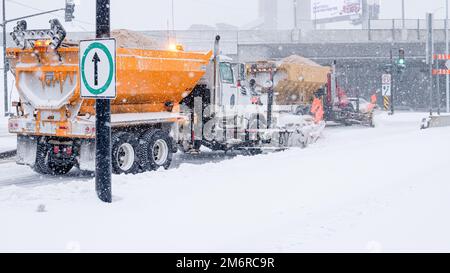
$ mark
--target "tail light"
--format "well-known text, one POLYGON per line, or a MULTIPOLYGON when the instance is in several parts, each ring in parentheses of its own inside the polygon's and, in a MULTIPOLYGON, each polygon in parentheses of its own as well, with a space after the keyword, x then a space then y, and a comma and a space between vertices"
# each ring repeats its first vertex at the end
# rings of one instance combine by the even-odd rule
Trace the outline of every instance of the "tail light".
POLYGON ((12 131, 17 131, 19 128, 19 123, 14 121, 11 121, 9 124, 9 130, 12 131))
POLYGON ((54 146, 53 149, 54 154, 59 154, 60 150, 60 147, 58 146, 54 146))
POLYGON ((96 130, 95 131, 95 127, 86 126, 85 129, 85 134, 89 135, 91 134, 95 134, 96 130))
POLYGON ((66 149, 66 153, 69 157, 70 156, 73 154, 73 148, 71 147, 67 147, 66 149))

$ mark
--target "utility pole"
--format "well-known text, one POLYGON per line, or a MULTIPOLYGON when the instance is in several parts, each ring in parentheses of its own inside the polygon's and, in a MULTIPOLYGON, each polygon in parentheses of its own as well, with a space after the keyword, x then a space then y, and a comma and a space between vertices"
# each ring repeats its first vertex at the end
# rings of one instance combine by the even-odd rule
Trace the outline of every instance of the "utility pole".
MULTIPOLYGON (((112 172, 111 139, 111 105, 109 99, 97 99, 96 102, 96 182, 96 189, 99 199, 107 203, 112 203, 112 186, 111 182, 112 172)), ((96 39, 109 38, 110 36, 110 0, 97 0, 96 5, 96 39)))
POLYGON ((3 66, 4 72, 3 70, 4 82, 4 114, 6 118, 9 114, 8 100, 9 102, 8 95, 8 77, 9 65, 7 60, 7 56, 6 52, 7 44, 6 37, 7 39, 6 32, 6 0, 3 0, 2 7, 2 15, 3 15, 2 19, 3 25, 2 23, 3 39, 3 66))
MULTIPOLYGON (((449 55, 450 54, 449 49, 449 6, 449 2, 450 1, 446 0, 446 11, 445 30, 445 36, 446 50, 446 54, 449 55)), ((449 113, 450 113, 450 77, 447 73, 446 75, 446 112, 449 113)))

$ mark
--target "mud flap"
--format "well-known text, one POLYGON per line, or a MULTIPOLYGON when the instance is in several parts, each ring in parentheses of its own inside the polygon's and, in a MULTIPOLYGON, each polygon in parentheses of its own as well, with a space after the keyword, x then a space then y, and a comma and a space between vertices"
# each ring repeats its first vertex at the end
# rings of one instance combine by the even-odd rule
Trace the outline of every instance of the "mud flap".
POLYGON ((93 140, 83 140, 83 142, 81 143, 79 160, 78 161, 80 170, 87 171, 95 171, 95 157, 96 159, 95 152, 96 154, 95 147, 95 141, 93 140))
POLYGON ((37 137, 29 136, 18 135, 17 140, 17 157, 16 161, 18 165, 24 165, 32 167, 34 167, 35 163, 36 163, 37 149, 37 142, 38 138, 37 137))

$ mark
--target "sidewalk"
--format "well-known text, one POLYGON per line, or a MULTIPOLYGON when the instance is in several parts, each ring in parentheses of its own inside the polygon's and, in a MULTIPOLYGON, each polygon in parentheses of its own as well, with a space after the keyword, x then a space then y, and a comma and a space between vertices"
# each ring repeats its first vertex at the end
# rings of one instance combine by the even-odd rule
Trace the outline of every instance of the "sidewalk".
POLYGON ((0 153, 11 151, 16 149, 16 135, 10 134, 8 132, 8 119, 4 117, 0 117, 0 153))

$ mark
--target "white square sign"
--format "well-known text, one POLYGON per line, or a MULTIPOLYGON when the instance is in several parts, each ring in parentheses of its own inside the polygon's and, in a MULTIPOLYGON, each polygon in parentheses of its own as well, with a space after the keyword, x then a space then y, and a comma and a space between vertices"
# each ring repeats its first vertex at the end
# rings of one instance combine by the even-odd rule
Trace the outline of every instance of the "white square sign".
POLYGON ((382 77, 382 84, 385 85, 390 85, 392 80, 391 77, 391 75, 389 74, 383 74, 382 77))
POLYGON ((388 85, 382 85, 382 95, 385 96, 390 96, 392 95, 391 90, 391 86, 390 84, 388 85))
POLYGON ((98 39, 94 40, 80 41, 79 61, 80 75, 80 92, 82 98, 105 99, 115 99, 117 94, 116 93, 116 43, 115 39, 98 39))

